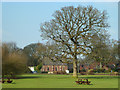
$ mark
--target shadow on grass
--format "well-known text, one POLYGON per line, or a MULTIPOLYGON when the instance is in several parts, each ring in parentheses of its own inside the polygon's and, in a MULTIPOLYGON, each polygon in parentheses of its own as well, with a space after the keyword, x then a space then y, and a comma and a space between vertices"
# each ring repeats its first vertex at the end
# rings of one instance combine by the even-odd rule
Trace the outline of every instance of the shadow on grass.
POLYGON ((80 85, 89 85, 87 86, 92 85, 94 84, 92 84, 77 84, 80 85))
POLYGON ((78 77, 81 78, 85 79, 83 78, 87 79, 85 78, 90 79, 110 79, 114 78, 112 79, 116 78, 116 79, 120 78, 120 77, 95 77, 91 76, 93 77, 78 77))
POLYGON ((30 79, 39 78, 41 77, 37 77, 29 76, 18 76, 20 77, 12 78, 13 79, 30 79))
POLYGON ((10 83, 4 82, 6 83, 1 83, 4 84, 17 84, 14 82, 10 83))

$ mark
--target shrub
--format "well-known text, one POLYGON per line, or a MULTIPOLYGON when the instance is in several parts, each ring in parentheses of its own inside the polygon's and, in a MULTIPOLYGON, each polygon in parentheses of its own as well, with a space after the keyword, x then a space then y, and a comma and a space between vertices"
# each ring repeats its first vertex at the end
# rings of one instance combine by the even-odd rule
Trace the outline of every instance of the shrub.
POLYGON ((65 71, 61 71, 61 74, 66 74, 66 72, 65 71))
POLYGON ((111 71, 110 67, 108 70, 105 70, 105 74, 106 73, 112 72, 111 71))
POLYGON ((40 63, 37 67, 37 68, 39 71, 42 67, 42 63, 40 63))
POLYGON ((118 70, 116 66, 113 70, 114 72, 118 72, 118 70))
POLYGON ((37 71, 36 66, 34 66, 34 70, 37 71))
POLYGON ((90 75, 94 75, 94 72, 89 72, 86 74, 90 75))
POLYGON ((87 70, 84 69, 80 70, 80 72, 87 72, 85 71, 87 70))
POLYGON ((55 74, 58 74, 57 71, 52 72, 55 74))
POLYGON ((88 70, 87 74, 90 75, 94 75, 94 71, 95 70, 91 69, 89 70, 88 70))
POLYGON ((73 69, 71 69, 70 68, 69 73, 73 73, 73 69))
POLYGON ((40 73, 49 73, 47 71, 43 71, 40 73))
POLYGON ((27 69, 26 62, 27 64, 27 59, 25 55, 24 54, 20 54, 16 51, 12 53, 7 53, 9 54, 4 53, 4 49, 3 48, 2 61, 2 74, 4 78, 4 75, 9 75, 13 76, 18 75, 24 73, 25 73, 26 67, 27 69))
POLYGON ((93 72, 95 70, 93 69, 89 69, 88 72, 93 72))
POLYGON ((41 63, 35 67, 35 71, 40 72, 42 72, 40 70, 42 67, 42 63, 41 63))
POLYGON ((55 71, 52 73, 57 74, 66 74, 66 72, 64 71, 55 71))
POLYGON ((119 73, 117 72, 111 72, 111 74, 115 75, 119 75, 119 73))
POLYGON ((104 73, 105 71, 105 69, 94 69, 93 72, 96 73, 104 73))
POLYGON ((115 75, 118 75, 118 72, 114 72, 115 75))
POLYGON ((81 75, 86 75, 86 72, 80 72, 81 75))

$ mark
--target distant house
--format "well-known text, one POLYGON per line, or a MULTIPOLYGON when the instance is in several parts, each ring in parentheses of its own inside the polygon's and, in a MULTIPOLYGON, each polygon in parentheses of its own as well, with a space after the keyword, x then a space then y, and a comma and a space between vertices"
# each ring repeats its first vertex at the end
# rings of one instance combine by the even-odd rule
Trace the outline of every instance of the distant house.
MULTIPOLYGON (((96 62, 94 62, 88 65, 89 64, 80 64, 80 70, 84 69, 87 70, 91 69, 95 69, 99 68, 100 64, 96 62)), ((115 63, 109 63, 106 65, 102 65, 102 67, 103 69, 108 70, 110 67, 110 69, 114 69, 115 68, 117 64, 115 63)))
POLYGON ((95 63, 95 62, 91 64, 80 64, 80 70, 84 69, 87 70, 91 69, 95 69, 99 67, 99 63, 95 63))
POLYGON ((64 71, 68 70, 68 67, 66 63, 63 63, 59 61, 54 62, 51 60, 44 60, 43 63, 43 65, 41 69, 41 72, 49 72, 60 71, 64 71))

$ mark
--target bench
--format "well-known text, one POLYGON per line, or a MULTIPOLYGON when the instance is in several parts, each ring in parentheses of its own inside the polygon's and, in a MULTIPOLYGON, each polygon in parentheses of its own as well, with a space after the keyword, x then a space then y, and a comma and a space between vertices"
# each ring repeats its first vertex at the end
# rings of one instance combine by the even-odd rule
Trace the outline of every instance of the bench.
POLYGON ((11 81, 10 78, 8 78, 7 83, 12 83, 12 79, 11 81))
POLYGON ((4 77, 0 82, 5 83, 5 82, 10 83, 14 82, 12 80, 11 81, 9 77, 8 80, 4 80, 4 77))
POLYGON ((86 84, 88 85, 92 82, 87 80, 89 79, 78 79, 78 81, 74 81, 78 84, 86 84), (87 81, 82 81, 85 80, 87 81))

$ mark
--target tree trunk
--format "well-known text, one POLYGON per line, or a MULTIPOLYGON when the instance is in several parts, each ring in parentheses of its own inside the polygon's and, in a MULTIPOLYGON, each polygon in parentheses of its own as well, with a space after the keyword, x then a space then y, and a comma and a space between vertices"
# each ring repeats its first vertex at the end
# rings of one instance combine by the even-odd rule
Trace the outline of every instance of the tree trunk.
POLYGON ((77 77, 76 78, 78 77, 77 70, 77 60, 74 60, 73 63, 73 77, 77 77))
POLYGON ((73 58, 74 56, 73 65, 73 77, 74 77, 78 78, 77 69, 77 53, 76 55, 77 50, 77 46, 78 45, 74 44, 74 53, 73 58))
POLYGON ((78 72, 76 73, 79 73, 80 67, 79 62, 77 66, 78 72))
POLYGON ((100 69, 102 69, 102 63, 100 61, 100 69))

